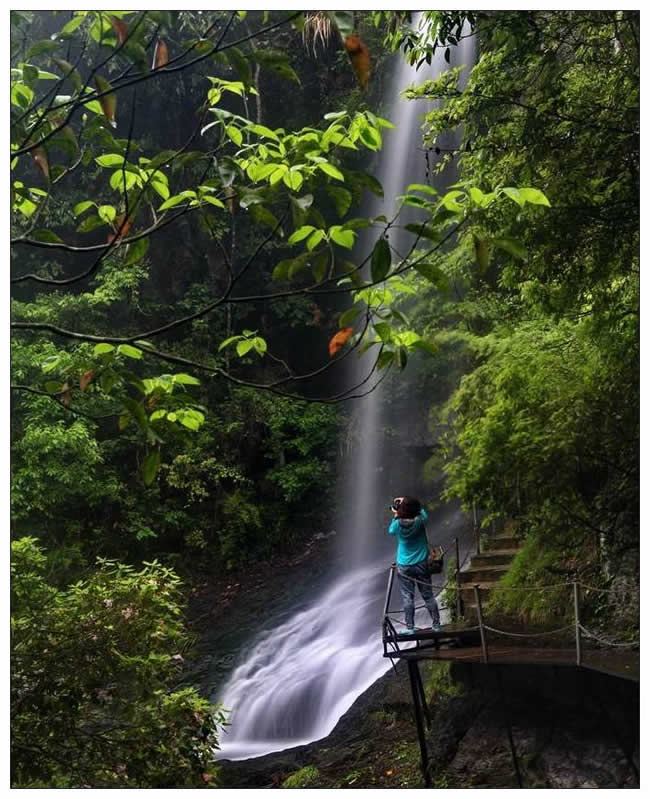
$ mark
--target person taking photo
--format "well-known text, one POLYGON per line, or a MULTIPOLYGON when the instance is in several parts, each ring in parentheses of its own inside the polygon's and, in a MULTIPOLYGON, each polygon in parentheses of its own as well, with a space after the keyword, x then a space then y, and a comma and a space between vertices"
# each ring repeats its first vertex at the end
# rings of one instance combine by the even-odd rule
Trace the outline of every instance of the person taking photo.
POLYGON ((415 597, 415 587, 417 586, 431 617, 432 629, 436 632, 440 631, 440 618, 438 604, 433 592, 428 562, 428 543, 425 524, 429 517, 417 499, 407 496, 394 498, 391 508, 394 517, 389 526, 388 534, 397 537, 397 548, 396 559, 398 579, 405 617, 406 633, 414 633, 415 597))

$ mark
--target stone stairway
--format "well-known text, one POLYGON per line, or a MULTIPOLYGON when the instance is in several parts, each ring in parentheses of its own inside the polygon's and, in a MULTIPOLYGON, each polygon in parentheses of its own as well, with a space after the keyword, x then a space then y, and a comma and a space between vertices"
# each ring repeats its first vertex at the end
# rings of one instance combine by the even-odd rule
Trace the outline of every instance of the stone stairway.
POLYGON ((490 591, 507 571, 522 542, 517 536, 514 522, 507 522, 503 531, 490 537, 487 542, 482 548, 482 553, 471 557, 469 568, 460 572, 460 592, 463 602, 465 618, 471 620, 476 619, 477 613, 474 585, 479 584, 479 593, 482 603, 486 601, 489 595, 490 591))

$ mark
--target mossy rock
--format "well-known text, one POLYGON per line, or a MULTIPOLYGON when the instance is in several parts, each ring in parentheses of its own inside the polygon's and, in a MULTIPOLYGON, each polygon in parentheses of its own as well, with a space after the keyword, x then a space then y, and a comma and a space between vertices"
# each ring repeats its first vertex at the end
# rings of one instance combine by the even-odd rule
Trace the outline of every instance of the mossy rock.
POLYGON ((306 766, 291 774, 283 783, 281 788, 301 788, 318 787, 320 780, 320 773, 317 767, 311 766, 306 766))

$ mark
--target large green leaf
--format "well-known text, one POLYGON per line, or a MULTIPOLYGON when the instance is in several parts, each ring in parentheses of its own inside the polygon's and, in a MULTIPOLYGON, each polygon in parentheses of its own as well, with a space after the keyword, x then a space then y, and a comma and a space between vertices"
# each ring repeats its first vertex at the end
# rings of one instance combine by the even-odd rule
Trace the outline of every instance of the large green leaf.
POLYGON ((386 238, 382 237, 377 240, 371 256, 371 278, 373 282, 377 282, 383 280, 390 271, 391 263, 391 253, 389 245, 386 238))

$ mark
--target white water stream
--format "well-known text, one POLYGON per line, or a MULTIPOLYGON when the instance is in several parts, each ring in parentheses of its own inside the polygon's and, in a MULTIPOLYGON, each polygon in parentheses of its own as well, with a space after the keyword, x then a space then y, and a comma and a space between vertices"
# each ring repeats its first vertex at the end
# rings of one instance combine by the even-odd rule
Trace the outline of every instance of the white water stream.
MULTIPOLYGON (((350 479, 342 480, 346 488, 341 499, 344 515, 339 526, 339 537, 349 556, 350 568, 288 621, 263 634, 247 648, 246 659, 237 666, 217 697, 230 713, 231 726, 222 735, 218 759, 245 759, 319 740, 330 733, 338 721, 360 695, 392 666, 382 655, 381 617, 393 544, 387 535, 389 499, 395 494, 413 492, 409 474, 393 474, 381 465, 390 463, 398 443, 382 440, 381 388, 356 403, 356 434, 341 469, 350 479)), ((419 119, 425 108, 422 102, 406 101, 399 96, 407 86, 435 76, 448 67, 441 51, 426 72, 417 72, 397 56, 384 115, 398 126, 387 133, 375 174, 384 187, 386 206, 376 205, 367 213, 390 217, 395 210, 391 205, 411 182, 427 183, 419 119)), ((449 539, 468 526, 459 511, 448 509, 436 517, 435 540, 449 539)), ((474 58, 467 39, 453 52, 452 64, 471 64, 474 58)), ((464 536, 461 542, 461 559, 469 543, 464 536)), ((394 590, 392 607, 399 607, 398 591, 394 590)), ((390 243, 400 249, 399 239, 392 237, 390 243)), ((430 623, 425 616, 415 618, 424 625, 430 623)), ((364 359, 358 365, 361 374, 364 359)))

